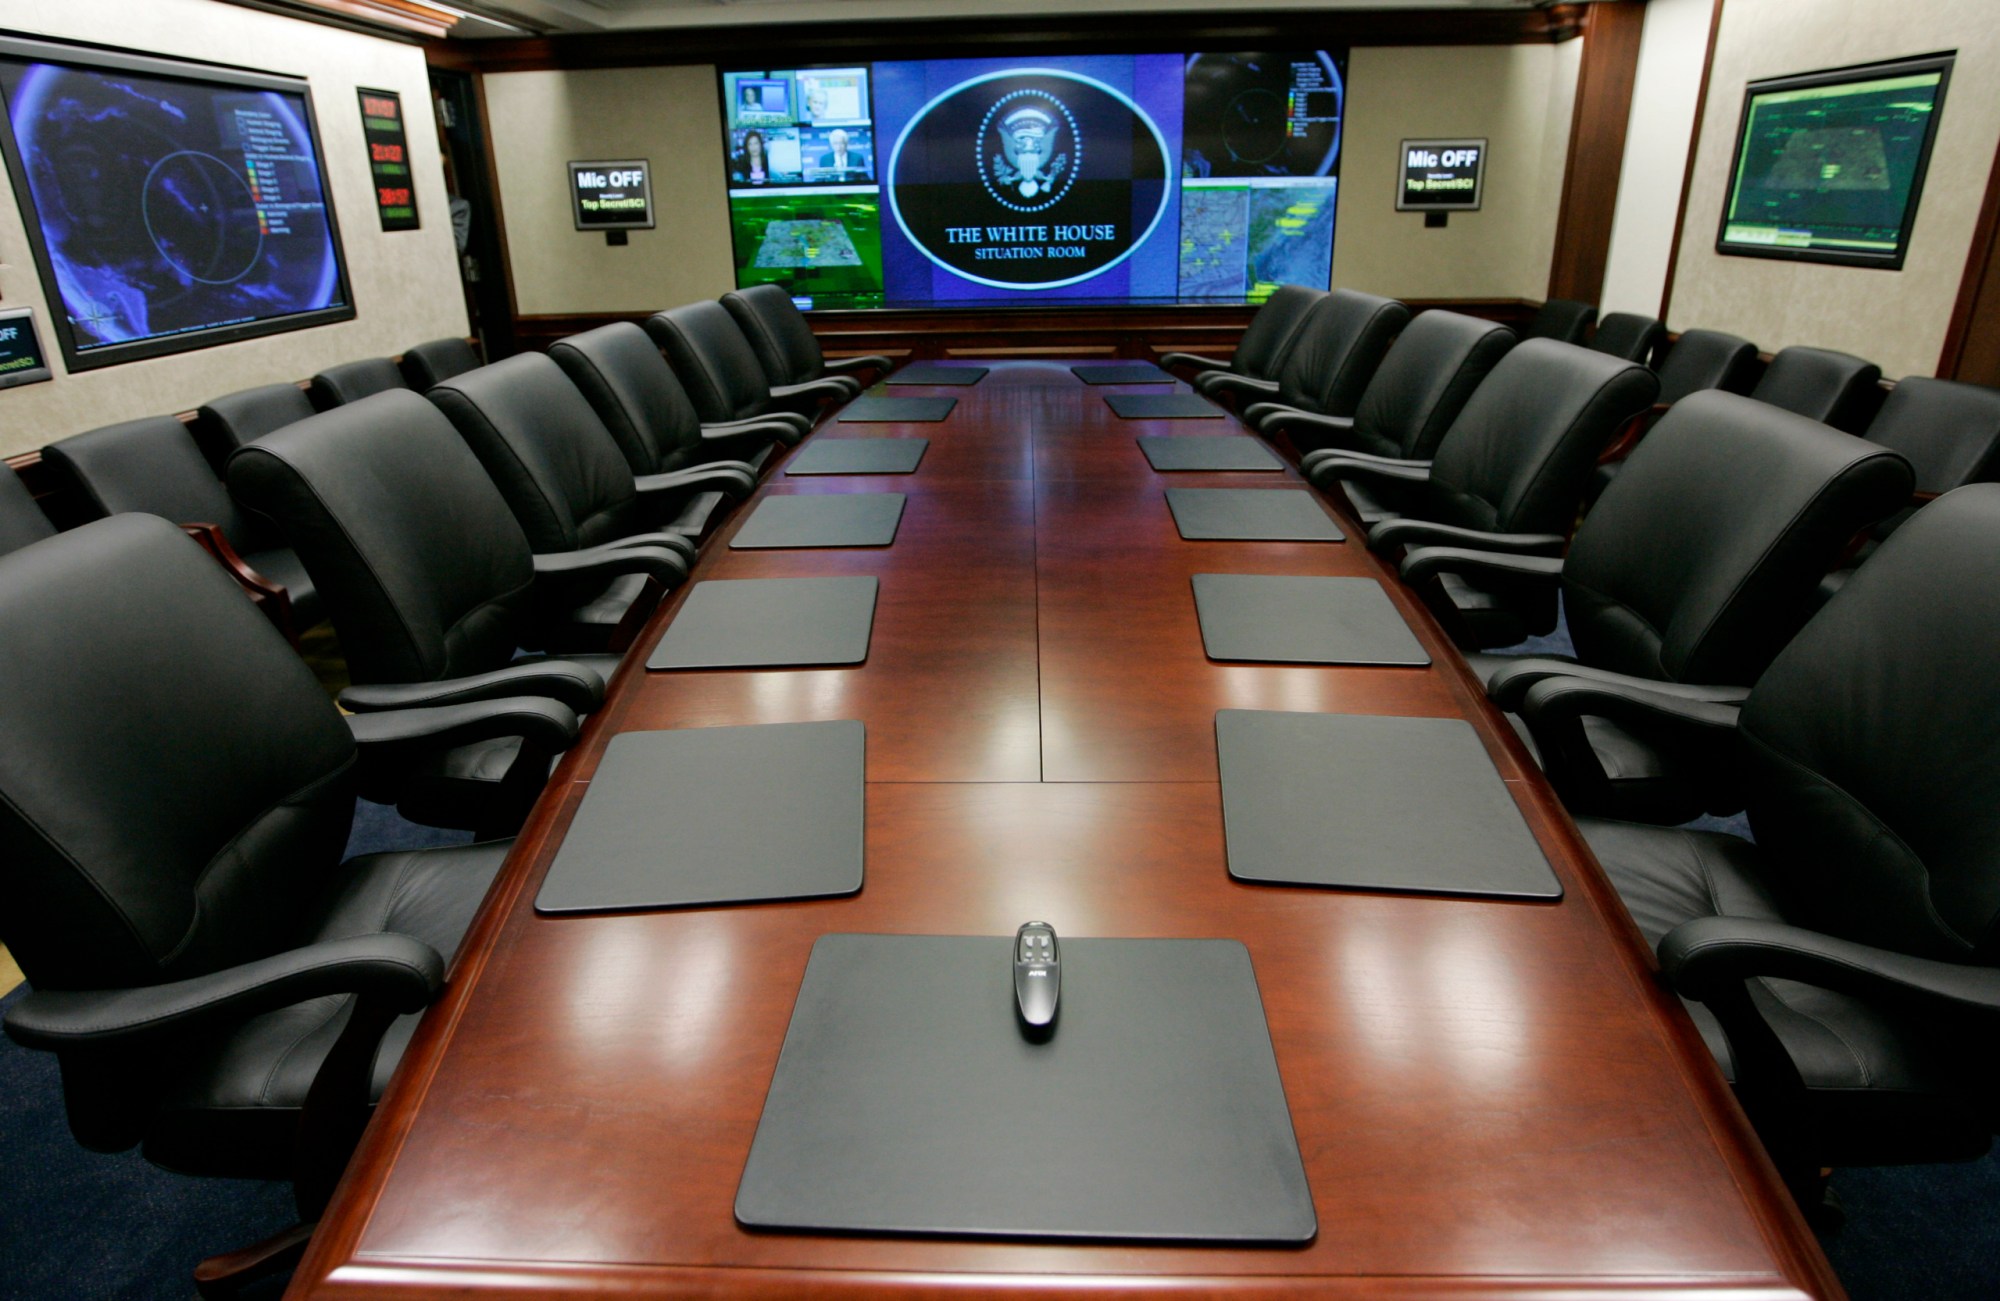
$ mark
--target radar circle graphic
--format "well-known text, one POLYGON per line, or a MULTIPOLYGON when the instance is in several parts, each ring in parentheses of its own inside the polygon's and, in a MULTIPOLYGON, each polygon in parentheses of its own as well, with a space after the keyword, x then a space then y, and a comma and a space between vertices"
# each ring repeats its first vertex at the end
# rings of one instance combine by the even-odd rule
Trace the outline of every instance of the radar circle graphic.
POLYGON ((265 238, 255 196, 247 180, 221 159, 201 151, 181 150, 163 156, 153 164, 141 188, 141 219, 156 250, 167 263, 194 282, 213 285, 233 284, 256 268, 265 238))

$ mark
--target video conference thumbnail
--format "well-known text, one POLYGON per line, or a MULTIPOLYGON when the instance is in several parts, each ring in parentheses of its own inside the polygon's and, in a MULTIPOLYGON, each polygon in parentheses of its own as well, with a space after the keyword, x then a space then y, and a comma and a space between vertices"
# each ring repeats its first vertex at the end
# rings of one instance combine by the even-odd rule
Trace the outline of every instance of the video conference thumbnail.
POLYGON ((855 68, 738 72, 724 73, 724 93, 728 114, 729 173, 731 187, 872 184, 876 178, 869 69, 855 68))

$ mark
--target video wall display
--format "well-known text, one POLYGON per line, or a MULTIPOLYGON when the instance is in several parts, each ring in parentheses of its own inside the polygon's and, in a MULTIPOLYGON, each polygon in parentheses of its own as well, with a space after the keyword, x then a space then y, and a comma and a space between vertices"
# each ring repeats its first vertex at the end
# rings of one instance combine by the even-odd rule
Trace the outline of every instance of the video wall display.
POLYGON ((54 319, 52 325, 71 371, 353 317, 354 313, 307 88, 301 80, 34 41, 0 39, 0 90, 6 109, 0 139, 54 319))
POLYGON ((1338 188, 1346 51, 1049 56, 1028 58, 885 61, 861 66, 725 70, 721 74, 737 284, 781 283, 804 305, 823 308, 1259 302, 1282 283, 1329 284, 1338 188))
POLYGON ((1900 269, 1906 254, 1953 59, 1949 54, 1749 83, 1717 244, 1720 253, 1900 269))

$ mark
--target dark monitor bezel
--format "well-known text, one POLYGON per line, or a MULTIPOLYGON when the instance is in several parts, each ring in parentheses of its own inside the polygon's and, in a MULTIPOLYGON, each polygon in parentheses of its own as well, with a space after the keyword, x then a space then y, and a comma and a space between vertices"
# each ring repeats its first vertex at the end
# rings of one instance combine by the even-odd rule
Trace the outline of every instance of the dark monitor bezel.
POLYGON ((10 107, 0 95, 0 155, 4 157, 49 310, 50 326, 70 374, 355 319, 357 313, 327 167, 327 154, 314 109, 310 83, 305 79, 186 59, 142 54, 125 50, 0 34, 0 60, 44 63, 165 78, 220 86, 299 95, 312 142, 335 260, 340 305, 146 339, 79 349, 54 272, 41 222, 12 125, 10 107))

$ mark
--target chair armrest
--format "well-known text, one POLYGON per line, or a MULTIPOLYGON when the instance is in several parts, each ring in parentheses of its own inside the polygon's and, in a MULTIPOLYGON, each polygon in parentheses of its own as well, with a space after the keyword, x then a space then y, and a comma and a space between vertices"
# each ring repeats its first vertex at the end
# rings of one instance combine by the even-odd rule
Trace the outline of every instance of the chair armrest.
POLYGON ((1655 689, 1662 684, 1647 683, 1643 688, 1620 682, 1595 681, 1575 676, 1548 677, 1529 688, 1522 697, 1518 713, 1531 728, 1587 716, 1603 718, 1636 731, 1673 734, 1700 744, 1733 737, 1741 711, 1741 704, 1686 698, 1655 689))
POLYGON ((673 531, 664 531, 629 535, 602 544, 592 550, 604 551, 617 548, 636 547, 654 547, 665 548, 674 552, 691 566, 700 553, 697 543, 684 535, 673 531))
POLYGON ((1205 387, 1205 392, 1211 394, 1234 393, 1242 397, 1272 398, 1279 394, 1280 386, 1277 381, 1256 379, 1239 373, 1215 374, 1205 387))
POLYGON ((785 426, 802 436, 812 428, 812 420, 803 414, 775 409, 756 416, 734 420, 709 423, 703 423, 700 427, 705 438, 711 433, 730 435, 775 425, 785 426))
POLYGON ((1230 363, 1219 359, 1181 352, 1170 352, 1159 357, 1157 364, 1164 368, 1178 365, 1204 373, 1210 373, 1227 370, 1230 363))
POLYGON ((1414 585, 1443 573, 1504 575, 1552 583, 1560 580, 1563 564, 1561 557, 1536 556, 1459 547, 1427 546, 1410 549, 1403 558, 1399 571, 1404 582, 1414 585))
POLYGON ((1517 712, 1526 693, 1538 683, 1551 678, 1567 678, 1615 687, 1627 688, 1679 699, 1740 706, 1751 693, 1748 687, 1674 683, 1640 678, 1564 660, 1545 657, 1525 656, 1511 661, 1495 671, 1487 684, 1487 694, 1500 709, 1517 712))
POLYGON ((1407 517, 1399 517, 1377 523, 1368 535, 1369 550, 1381 553, 1394 546, 1429 546, 1460 547, 1522 555, 1559 557, 1568 540, 1561 534, 1524 534, 1487 532, 1407 517))
POLYGON ((325 995, 356 994, 383 1002, 399 1013, 420 1010, 443 988, 445 960, 434 948, 406 934, 380 933, 321 942, 190 979, 147 987, 96 991, 35 990, 9 1009, 4 1023, 7 1036, 26 1047, 49 1050, 129 1046, 243 1019, 325 995))
POLYGON ((1302 409, 1282 403, 1273 401, 1254 402, 1240 411, 1239 418, 1247 425, 1253 428, 1261 428, 1264 421, 1272 418, 1279 413, 1297 411, 1302 409))
POLYGON ((822 401, 840 401, 852 396, 860 390, 857 384, 847 377, 830 377, 796 384, 770 386, 770 393, 773 401, 784 402, 799 400, 822 401))
POLYGON ((1318 462, 1308 474, 1308 480, 1317 486, 1328 487, 1344 479, 1381 479, 1417 484, 1428 483, 1431 473, 1430 462, 1401 462, 1367 457, 1363 454, 1342 451, 1318 462))
POLYGON ((512 697, 531 696, 558 702, 579 713, 592 712, 602 704, 606 685, 599 673, 587 665, 554 658, 512 665, 481 674, 424 683, 358 685, 345 688, 337 697, 340 704, 357 715, 493 701, 512 697))
POLYGON ((709 462, 677 471, 641 476, 635 479, 636 490, 642 498, 658 494, 672 494, 703 490, 719 490, 736 501, 755 490, 756 474, 750 467, 739 462, 709 462))
MULTIPOLYGON (((1337 442, 1351 435, 1354 425, 1353 417, 1331 416, 1280 406, 1259 418, 1257 428, 1268 435, 1298 430, 1309 431, 1329 438, 1337 442)), ((1322 447, 1309 452, 1301 460, 1302 468, 1316 459, 1323 460, 1330 455, 1340 454, 1334 447, 1322 447)))
POLYGON ((687 576, 688 564, 681 552, 662 541, 668 535, 657 534, 625 539, 598 547, 569 552, 536 554, 532 559, 537 582, 553 581, 567 583, 599 579, 606 580, 632 573, 644 573, 669 589, 679 585, 687 576))
POLYGON ((878 354, 822 361, 824 370, 831 373, 844 374, 867 369, 878 369, 886 374, 893 369, 894 363, 890 358, 878 354))
POLYGON ((1662 971, 1676 992, 1701 1002, 1749 978, 1768 977, 1791 980, 1858 997, 1912 1000, 1949 1010, 2000 1013, 2000 968, 1921 958, 1837 938, 1784 923, 1766 920, 1720 916, 1698 918, 1678 926, 1658 943, 1662 971))
POLYGON ((747 458, 774 444, 796 445, 804 436, 795 425, 768 422, 735 429, 704 427, 700 434, 700 455, 713 457, 731 464, 747 464, 747 458))
POLYGON ((541 696, 518 696, 459 704, 348 715, 346 720, 366 762, 390 758, 398 751, 416 747, 428 752, 505 737, 516 737, 549 753, 558 753, 573 744, 582 725, 577 712, 564 703, 541 696))

